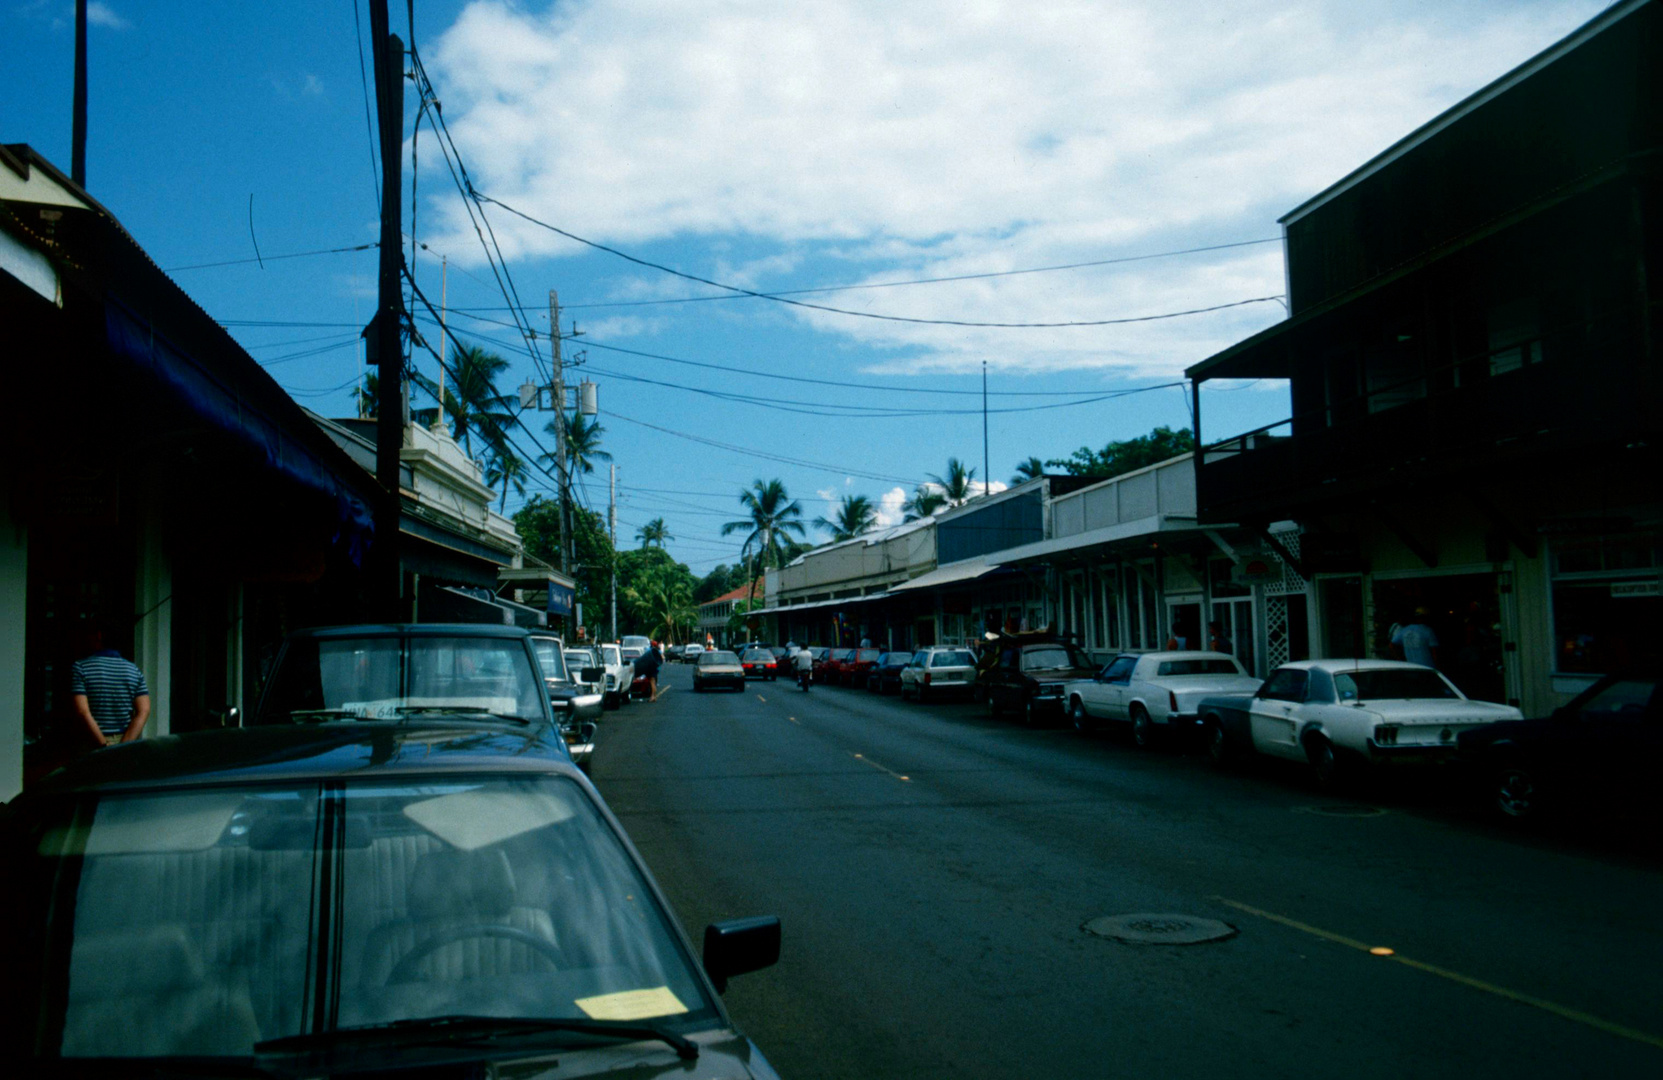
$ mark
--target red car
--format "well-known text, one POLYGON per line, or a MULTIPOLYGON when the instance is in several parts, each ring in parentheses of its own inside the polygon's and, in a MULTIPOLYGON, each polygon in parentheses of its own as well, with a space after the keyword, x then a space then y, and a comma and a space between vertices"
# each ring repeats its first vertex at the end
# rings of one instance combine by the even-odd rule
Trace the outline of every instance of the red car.
POLYGON ((765 648, 757 648, 746 651, 741 657, 741 664, 746 678, 764 678, 772 682, 777 676, 777 662, 772 652, 765 648))
POLYGON ((845 664, 852 662, 858 650, 851 648, 833 648, 824 661, 823 672, 816 672, 816 679, 831 684, 837 684, 842 682, 842 671, 845 664))
POLYGON ((876 648, 862 648, 852 651, 852 656, 847 657, 839 667, 838 678, 843 685, 864 686, 868 674, 877 663, 883 651, 876 648))

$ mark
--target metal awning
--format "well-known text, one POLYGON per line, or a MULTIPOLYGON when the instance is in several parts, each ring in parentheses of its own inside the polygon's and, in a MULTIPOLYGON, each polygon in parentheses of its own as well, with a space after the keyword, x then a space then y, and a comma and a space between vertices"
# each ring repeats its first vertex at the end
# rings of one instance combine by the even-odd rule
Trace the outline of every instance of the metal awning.
POLYGON ((1000 562, 993 562, 986 558, 965 560, 935 569, 891 588, 891 593, 927 588, 974 580, 998 570, 1007 553, 1001 552, 1000 562))
MULTIPOLYGON (((1060 538, 1028 544, 1001 552, 1002 561, 1007 564, 1042 558, 1058 554, 1158 536, 1202 531, 1195 517, 1159 514, 1147 518, 1083 532, 1060 538)), ((1231 526, 1207 525, 1208 529, 1227 528, 1231 526)))
POLYGON ((793 613, 869 602, 886 599, 900 587, 896 587, 883 592, 859 596, 838 598, 801 604, 784 604, 740 613, 746 616, 756 616, 793 613))

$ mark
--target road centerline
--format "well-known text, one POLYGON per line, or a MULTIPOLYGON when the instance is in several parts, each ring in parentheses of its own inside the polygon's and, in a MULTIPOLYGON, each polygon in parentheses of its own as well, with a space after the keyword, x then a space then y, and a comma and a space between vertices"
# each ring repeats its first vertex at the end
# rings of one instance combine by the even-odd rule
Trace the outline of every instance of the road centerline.
POLYGON ((911 778, 909 776, 900 774, 866 757, 861 753, 853 753, 853 757, 903 782, 910 782, 911 778))

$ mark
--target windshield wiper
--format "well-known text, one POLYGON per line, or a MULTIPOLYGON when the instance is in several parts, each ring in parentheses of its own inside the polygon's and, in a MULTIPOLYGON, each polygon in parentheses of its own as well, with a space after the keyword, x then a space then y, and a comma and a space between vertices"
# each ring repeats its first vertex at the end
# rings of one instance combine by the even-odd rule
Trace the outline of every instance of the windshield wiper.
POLYGON ((541 1033, 564 1032, 631 1040, 656 1040, 670 1045, 681 1059, 694 1060, 700 1055, 697 1043, 660 1025, 627 1022, 565 1018, 507 1018, 459 1014, 338 1028, 321 1032, 276 1038, 254 1045, 255 1053, 296 1053, 381 1042, 416 1045, 541 1033))
POLYGON ((434 705, 401 705, 393 707, 393 711, 400 717, 416 715, 464 715, 487 716, 498 719, 509 720, 524 724, 533 722, 524 717, 483 709, 460 706, 434 705))

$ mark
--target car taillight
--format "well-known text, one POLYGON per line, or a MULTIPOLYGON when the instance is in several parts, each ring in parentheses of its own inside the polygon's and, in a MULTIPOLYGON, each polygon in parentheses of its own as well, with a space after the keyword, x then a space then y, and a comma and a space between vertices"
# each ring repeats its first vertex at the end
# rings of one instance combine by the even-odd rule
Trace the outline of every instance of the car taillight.
POLYGON ((1179 710, 1179 705, 1175 692, 1169 690, 1169 708, 1171 713, 1176 714, 1179 710))
POLYGON ((921 678, 925 686, 930 685, 932 681, 932 676, 930 672, 925 672, 921 678))

